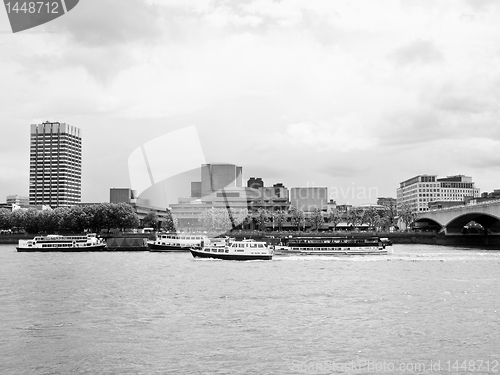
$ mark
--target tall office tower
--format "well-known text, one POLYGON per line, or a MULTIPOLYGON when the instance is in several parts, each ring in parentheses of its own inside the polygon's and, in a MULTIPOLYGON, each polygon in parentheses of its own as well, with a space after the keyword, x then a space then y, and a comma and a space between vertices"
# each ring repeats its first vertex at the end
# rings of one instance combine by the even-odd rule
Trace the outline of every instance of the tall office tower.
POLYGON ((215 192, 225 187, 242 187, 242 167, 231 164, 205 164, 201 166, 201 196, 205 196, 215 192))
POLYGON ((29 205, 48 205, 52 207, 69 206, 81 202, 81 153, 82 149, 80 129, 64 123, 54 122, 47 122, 31 125, 30 168, 29 205))

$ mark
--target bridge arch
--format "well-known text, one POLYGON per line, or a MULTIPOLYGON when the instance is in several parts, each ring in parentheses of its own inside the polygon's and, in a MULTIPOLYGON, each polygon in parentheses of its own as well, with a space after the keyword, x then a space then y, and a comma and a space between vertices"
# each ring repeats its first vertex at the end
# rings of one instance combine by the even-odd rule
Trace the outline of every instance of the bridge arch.
POLYGON ((462 233, 464 226, 468 224, 471 221, 478 223, 488 230, 488 232, 495 233, 500 233, 500 218, 499 216, 487 213, 475 212, 471 212, 458 216, 454 218, 444 225, 447 233, 451 234, 458 233, 462 233))
POLYGON ((414 227, 415 229, 419 229, 433 231, 439 232, 443 227, 443 225, 437 221, 433 219, 425 217, 421 217, 414 221, 414 227))

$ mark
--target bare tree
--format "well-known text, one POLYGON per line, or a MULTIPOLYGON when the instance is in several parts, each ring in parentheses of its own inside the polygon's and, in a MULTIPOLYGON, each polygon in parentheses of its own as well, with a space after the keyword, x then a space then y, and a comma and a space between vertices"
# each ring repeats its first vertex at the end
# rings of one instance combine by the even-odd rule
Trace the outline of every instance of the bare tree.
POLYGON ((316 232, 318 232, 321 225, 324 221, 323 212, 318 208, 314 208, 311 213, 310 218, 309 218, 311 222, 315 227, 316 232))
POLYGON ((418 213, 413 211, 412 207, 405 203, 401 206, 399 213, 398 212, 399 216, 405 225, 406 229, 407 230, 411 228, 418 217, 418 213))
POLYGON ((341 222, 342 218, 342 217, 341 213, 336 209, 338 208, 332 208, 328 213, 328 221, 334 225, 334 230, 336 230, 337 225, 341 222))

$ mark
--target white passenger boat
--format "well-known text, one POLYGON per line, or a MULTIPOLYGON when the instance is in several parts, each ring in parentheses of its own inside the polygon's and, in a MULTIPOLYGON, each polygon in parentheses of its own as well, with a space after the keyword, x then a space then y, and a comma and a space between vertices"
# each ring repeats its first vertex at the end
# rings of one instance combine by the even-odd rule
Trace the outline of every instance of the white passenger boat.
POLYGON ((18 252, 73 252, 96 251, 101 251, 106 248, 106 244, 103 239, 97 237, 95 233, 90 234, 69 236, 56 235, 38 236, 31 240, 19 240, 18 246, 16 248, 18 252))
POLYGON ((295 254, 304 255, 386 255, 388 252, 385 245, 378 237, 347 236, 345 237, 293 237, 285 240, 282 244, 275 247, 276 254, 289 255, 295 254))
POLYGON ((154 241, 151 240, 146 242, 150 250, 151 251, 174 252, 188 252, 191 247, 201 247, 202 242, 207 241, 208 237, 203 235, 188 234, 176 233, 160 233, 154 241))
POLYGON ((226 260, 238 260, 242 261, 249 260, 271 260, 273 255, 273 249, 268 246, 266 242, 260 242, 252 240, 233 241, 227 238, 225 239, 211 239, 203 244, 202 248, 191 248, 190 251, 194 258, 210 258, 226 260))

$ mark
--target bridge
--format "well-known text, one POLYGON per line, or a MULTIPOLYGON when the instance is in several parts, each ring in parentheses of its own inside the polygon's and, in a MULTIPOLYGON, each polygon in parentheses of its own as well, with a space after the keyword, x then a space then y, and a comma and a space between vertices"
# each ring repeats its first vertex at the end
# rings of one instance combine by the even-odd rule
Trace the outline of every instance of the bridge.
POLYGON ((463 233, 463 229, 469 222, 473 221, 483 226, 486 230, 486 234, 500 234, 500 200, 494 200, 477 203, 470 203, 466 205, 456 206, 440 209, 433 210, 420 214, 415 222, 417 227, 425 227, 442 231, 446 234, 458 234, 463 233))

